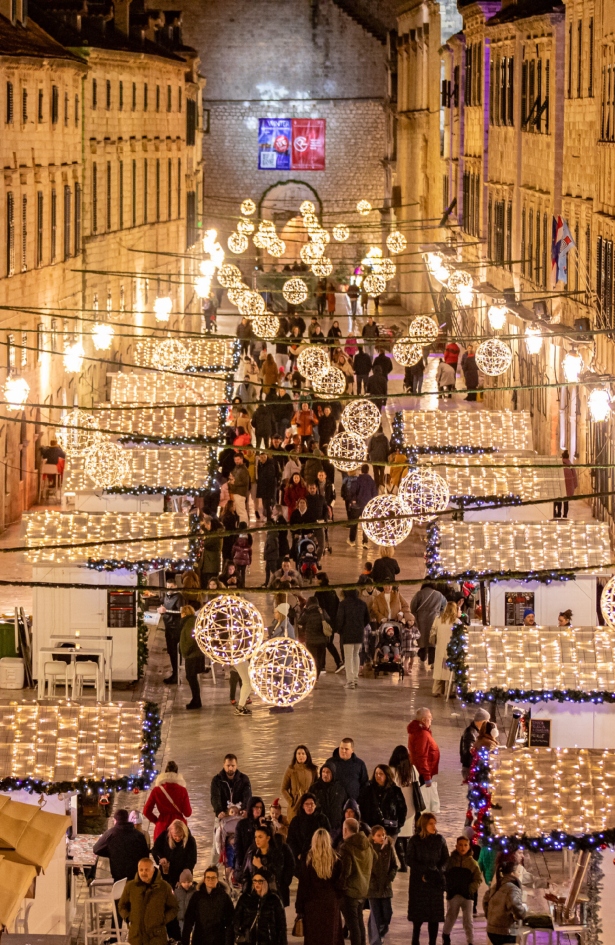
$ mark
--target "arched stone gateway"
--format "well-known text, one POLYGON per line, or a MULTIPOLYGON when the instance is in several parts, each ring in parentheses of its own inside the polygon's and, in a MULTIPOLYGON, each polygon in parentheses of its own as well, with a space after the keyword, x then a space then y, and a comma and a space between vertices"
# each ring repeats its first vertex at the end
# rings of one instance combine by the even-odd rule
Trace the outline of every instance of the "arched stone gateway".
POLYGON ((287 181, 278 181, 264 191, 258 203, 258 215, 260 220, 265 219, 274 221, 279 236, 286 244, 285 255, 274 261, 265 251, 262 255, 263 264, 291 264, 300 258, 299 253, 302 246, 308 240, 299 209, 304 200, 310 200, 315 205, 318 216, 322 219, 322 201, 316 189, 309 184, 302 181, 292 179, 287 181))

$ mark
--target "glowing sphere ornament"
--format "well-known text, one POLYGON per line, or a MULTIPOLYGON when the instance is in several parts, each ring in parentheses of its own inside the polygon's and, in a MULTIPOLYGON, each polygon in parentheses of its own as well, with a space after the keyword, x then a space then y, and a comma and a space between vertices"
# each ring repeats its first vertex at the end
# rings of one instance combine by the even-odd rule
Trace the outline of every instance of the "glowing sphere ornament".
POLYGON ((317 378, 326 373, 331 369, 331 363, 328 351, 324 346, 318 345, 304 347, 299 353, 297 359, 297 367, 301 375, 309 380, 313 381, 317 378))
POLYGON ((387 281, 393 279, 396 273, 396 264, 394 264, 390 258, 384 257, 377 263, 373 263, 374 272, 383 277, 387 281))
POLYGON ((293 305, 298 305, 303 303, 307 299, 309 294, 307 285, 301 278, 291 278, 284 283, 282 290, 284 299, 289 303, 293 305))
POLYGON ((445 258, 441 252, 429 252, 424 255, 425 262, 428 272, 432 274, 436 273, 442 266, 445 258))
POLYGON ((219 663, 231 665, 250 659, 262 643, 264 635, 264 624, 262 616, 255 606, 246 600, 233 594, 223 594, 207 602, 197 613, 194 631, 194 637, 200 649, 212 660, 219 663))
POLYGON ((463 286, 456 292, 456 300, 458 305, 462 307, 471 307, 474 302, 474 291, 472 287, 467 286, 463 286))
POLYGON ((457 293, 464 288, 472 289, 473 285, 473 279, 470 274, 462 270, 455 270, 449 274, 448 285, 451 291, 457 293))
POLYGON ((531 326, 527 326, 525 334, 525 340, 527 349, 529 354, 538 354, 542 347, 543 337, 539 329, 534 328, 531 326))
POLYGON ((285 254, 286 250, 286 243, 277 236, 268 241, 267 251, 272 257, 279 258, 285 254))
POLYGON ((449 504, 450 494, 448 486, 445 479, 436 473, 426 469, 419 469, 411 472, 404 477, 399 486, 398 497, 401 502, 417 521, 421 523, 431 520, 439 513, 445 511, 449 504))
POLYGON ((197 296, 202 299, 207 298, 211 291, 211 277, 207 276, 199 276, 195 282, 195 292, 197 296))
POLYGON ((256 204, 252 199, 248 198, 241 203, 241 213, 246 216, 249 216, 254 214, 256 210, 256 204))
POLYGON ((314 214, 316 209, 314 203, 309 200, 304 200, 301 204, 299 209, 302 216, 304 216, 307 214, 314 214))
POLYGON ((241 285, 242 281, 242 274, 240 269, 235 265, 231 263, 224 263, 218 270, 217 275, 217 279, 220 285, 227 289, 233 287, 241 285))
POLYGON ((350 472, 358 467, 367 460, 367 446, 364 440, 360 435, 349 432, 339 432, 332 437, 327 446, 327 455, 333 465, 342 471, 350 472))
POLYGON ((399 231, 393 231, 388 236, 386 240, 387 247, 391 253, 396 254, 402 253, 407 248, 407 238, 399 231))
POLYGON ((82 342, 79 340, 66 347, 63 356, 64 370, 68 373, 77 373, 81 371, 85 353, 82 342))
POLYGON ((611 395, 607 388, 593 388, 588 397, 588 407, 590 415, 592 421, 597 422, 604 422, 611 414, 611 395))
POLYGON ((184 371, 187 367, 189 363, 189 356, 187 348, 181 341, 174 339, 167 339, 157 344, 152 353, 152 366, 163 371, 184 371))
POLYGON ((577 382, 585 364, 580 356, 574 349, 566 354, 562 362, 562 367, 566 381, 569 382, 577 382))
POLYGON ((331 237, 327 230, 323 228, 318 227, 310 230, 310 238, 314 243, 327 244, 331 241, 331 237))
POLYGON ((333 273, 333 262, 327 257, 323 257, 311 265, 312 272, 319 278, 325 278, 333 273))
POLYGON ((476 350, 475 358, 478 368, 485 374, 489 376, 498 376, 506 372, 512 363, 512 352, 509 346, 497 338, 493 338, 481 343, 476 350))
POLYGON ((266 303, 262 296, 257 291, 248 290, 242 294, 237 303, 236 303, 240 313, 245 316, 255 316, 264 314, 266 310, 266 303))
POLYGON ((341 419, 344 429, 349 433, 355 434, 360 437, 367 438, 376 433, 380 426, 381 422, 381 413, 377 406, 370 400, 354 400, 347 404, 342 412, 341 419))
POLYGON ((241 254, 247 250, 249 243, 247 236, 246 235, 235 232, 229 236, 227 243, 230 250, 237 255, 241 254))
POLYGON ((253 332, 258 337, 265 340, 270 340, 278 337, 280 322, 278 317, 269 313, 253 317, 251 323, 253 332))
POLYGON ((369 215, 372 209, 372 205, 366 200, 360 200, 356 206, 357 211, 360 215, 365 216, 369 215))
POLYGON ((277 637, 264 642, 255 653, 250 663, 249 674, 251 684, 256 694, 265 702, 276 707, 292 707, 311 693, 315 686, 317 677, 315 660, 305 646, 298 641, 287 637, 277 637))
POLYGON ((303 222, 305 227, 309 230, 321 227, 317 215, 314 213, 307 213, 303 215, 303 222))
POLYGON ((63 414, 60 428, 57 431, 57 440, 62 449, 67 453, 87 451, 101 440, 102 435, 99 430, 98 424, 93 415, 77 408, 75 408, 63 414))
POLYGON ((232 305, 238 306, 239 302, 245 294, 251 291, 248 287, 243 284, 236 286, 234 286, 227 290, 227 296, 232 305))
POLYGON ((349 227, 344 224, 337 224, 332 228, 333 237, 335 241, 343 242, 349 239, 350 232, 349 227))
POLYGON ((266 249, 268 245, 270 237, 259 231, 253 235, 253 242, 256 247, 260 249, 266 249))
POLYGON ((601 595, 600 604, 600 608, 603 616, 608 626, 615 629, 615 577, 612 577, 604 587, 601 595))
POLYGON ((311 265, 319 260, 323 257, 325 249, 325 244, 321 243, 307 243, 301 247, 300 256, 303 262, 307 265, 311 265))
POLYGON ((153 308, 156 320, 162 322, 168 322, 172 311, 172 298, 163 296, 155 299, 153 308))
POLYGON ((8 410, 13 411, 21 409, 27 401, 30 388, 26 380, 21 377, 8 377, 5 383, 4 390, 4 399, 8 410))
POLYGON ((84 453, 84 472, 94 483, 98 488, 107 489, 122 485, 130 474, 131 466, 129 451, 108 440, 104 439, 99 441, 84 453))
POLYGON ((423 349, 422 345, 416 343, 413 338, 401 338, 393 344, 392 352, 393 358, 401 365, 405 367, 413 366, 419 362, 423 355, 423 349))
POLYGON ((346 379, 344 373, 337 366, 331 366, 329 370, 312 381, 313 390, 317 397, 323 399, 340 396, 346 391, 346 379))
POLYGON ((361 518, 363 532, 371 541, 380 546, 394 546, 399 544, 408 537, 412 529, 413 520, 398 496, 384 494, 376 496, 370 500, 364 508, 361 518))
POLYGON ((254 232, 255 228, 255 224, 251 220, 242 218, 238 221, 237 226, 237 233, 248 236, 254 232))
POLYGON ((113 326, 105 322, 100 323, 95 323, 91 330, 93 343, 96 350, 108 350, 111 346, 115 332, 113 326))
POLYGON ((363 287, 364 289, 370 297, 376 297, 383 293, 386 289, 386 281, 384 277, 378 274, 372 273, 364 278, 363 283, 363 287))
POLYGON ((504 306, 493 305, 489 307, 488 313, 488 317, 491 328, 495 331, 501 330, 505 326, 508 309, 504 306))
POLYGON ((411 323, 408 330, 408 336, 413 343, 418 345, 425 346, 432 344, 438 338, 439 329, 437 324, 434 319, 429 316, 417 316, 411 323))

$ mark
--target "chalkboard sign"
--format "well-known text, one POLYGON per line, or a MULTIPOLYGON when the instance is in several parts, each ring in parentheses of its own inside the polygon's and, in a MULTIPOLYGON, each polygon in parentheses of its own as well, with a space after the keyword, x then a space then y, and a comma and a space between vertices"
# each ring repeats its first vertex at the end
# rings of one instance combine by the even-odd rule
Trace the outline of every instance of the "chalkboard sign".
POLYGON ((522 626, 524 622, 524 613, 525 609, 535 610, 535 596, 533 592, 514 591, 506 593, 505 598, 505 626, 522 626))
POLYGON ((551 737, 551 720, 543 719, 531 719, 529 730, 529 747, 550 747, 551 737))

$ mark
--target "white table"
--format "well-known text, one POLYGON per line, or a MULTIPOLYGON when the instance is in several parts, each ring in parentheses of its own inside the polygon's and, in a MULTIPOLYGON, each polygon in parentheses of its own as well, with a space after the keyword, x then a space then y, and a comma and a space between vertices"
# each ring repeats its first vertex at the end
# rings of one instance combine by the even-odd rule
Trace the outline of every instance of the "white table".
POLYGON ((112 670, 113 648, 113 636, 92 635, 88 634, 84 631, 75 631, 74 636, 65 635, 52 635, 51 640, 55 646, 60 646, 67 643, 78 649, 91 645, 103 648, 105 660, 104 670, 106 683, 108 690, 108 699, 112 702, 112 670))
POLYGON ((69 656, 72 667, 76 662, 78 656, 82 656, 96 661, 100 667, 102 662, 102 667, 103 673, 106 677, 105 656, 104 648, 98 648, 80 645, 69 647, 41 647, 38 653, 38 697, 43 699, 44 687, 44 666, 45 662, 51 661, 54 656, 69 656))

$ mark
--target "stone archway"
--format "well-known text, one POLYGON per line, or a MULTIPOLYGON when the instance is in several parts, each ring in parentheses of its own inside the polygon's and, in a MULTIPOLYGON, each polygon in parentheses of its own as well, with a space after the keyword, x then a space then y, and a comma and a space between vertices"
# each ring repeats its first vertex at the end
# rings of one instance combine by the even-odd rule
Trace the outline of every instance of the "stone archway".
MULTIPOLYGON (((284 256, 275 261, 276 266, 290 264, 298 260, 301 246, 308 241, 299 210, 301 203, 305 200, 310 200, 315 204, 317 213, 322 220, 322 202, 317 192, 311 185, 299 180, 278 181, 264 191, 258 205, 259 219, 268 219, 275 223, 277 232, 286 244, 286 252, 284 256)), ((267 264, 275 263, 264 254, 267 264)))

